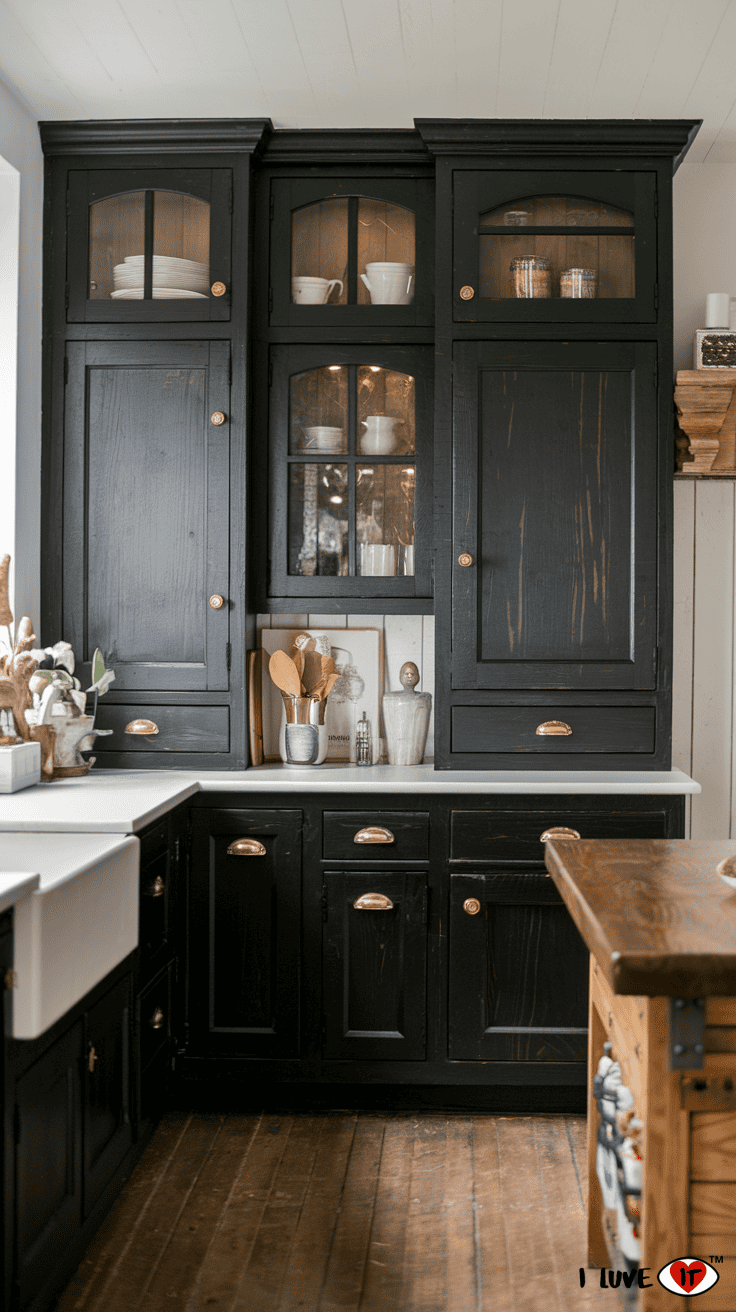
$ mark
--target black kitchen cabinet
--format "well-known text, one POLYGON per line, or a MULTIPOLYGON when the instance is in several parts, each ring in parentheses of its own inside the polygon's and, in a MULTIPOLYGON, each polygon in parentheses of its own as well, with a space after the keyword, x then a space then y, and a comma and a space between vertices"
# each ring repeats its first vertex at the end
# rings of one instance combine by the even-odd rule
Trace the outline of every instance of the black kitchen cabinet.
MULTIPOLYGON (((655 172, 589 169, 570 170, 551 165, 533 172, 493 168, 456 170, 454 179, 453 312, 456 322, 494 322, 592 324, 604 322, 656 322, 657 294, 656 233, 657 177, 655 172), (584 276, 565 277, 571 269, 584 276)), ((597 145, 592 132, 591 154, 597 145)))
POLYGON ((339 332, 346 328, 398 327, 405 325, 431 325, 433 309, 433 198, 431 178, 405 177, 396 169, 393 176, 380 176, 373 172, 319 177, 269 177, 270 244, 269 324, 302 330, 306 327, 328 327, 339 332))
POLYGON ((422 1060, 426 1057, 427 875, 420 872, 366 871, 326 872, 323 885, 324 930, 323 937, 323 1054, 326 1059, 422 1060))
POLYGON ((159 169, 71 169, 68 179, 67 315, 69 322, 101 323, 219 321, 231 318, 231 228, 233 178, 231 169, 159 169))
POLYGON ((131 1047, 132 981, 130 975, 124 977, 84 1014, 84 1051, 83 1118, 84 1216, 88 1216, 124 1159, 133 1142, 131 1111, 131 1047))
POLYGON ((397 600, 431 596, 432 513, 431 480, 431 353, 429 348, 398 346, 291 346, 272 347, 270 401, 270 594, 317 606, 317 598, 392 598, 397 600))
MULTIPOLYGON (((455 471, 453 489, 453 689, 526 689, 544 691, 550 699, 551 714, 524 709, 528 720, 555 719, 554 700, 571 689, 655 690, 657 631, 656 412, 653 386, 656 351, 654 344, 570 342, 476 343, 458 343, 455 352, 455 471)), ((481 724, 476 705, 467 727, 456 705, 452 726, 452 749, 455 754, 558 750, 611 752, 604 732, 580 747, 577 724, 570 738, 531 736, 521 747, 515 736, 524 731, 497 707, 481 724)), ((653 752, 654 714, 640 707, 641 723, 622 735, 617 751, 653 752)))
POLYGON ((541 873, 489 872, 462 875, 453 873, 450 882, 448 1055, 453 1060, 584 1063, 587 1052, 587 988, 589 954, 551 880, 541 873))
POLYGON ((8 1202, 13 1196, 14 1136, 13 1112, 14 1108, 12 1068, 5 1051, 12 1029, 13 961, 13 911, 5 911, 0 916, 0 982, 2 1001, 2 1037, 0 1041, 0 1088, 2 1092, 2 1139, 0 1143, 0 1176, 3 1186, 3 1237, 0 1249, 0 1308, 5 1309, 9 1307, 13 1258, 13 1233, 8 1221, 12 1219, 8 1202))
POLYGON ((237 809, 194 812, 187 911, 188 938, 187 1003, 188 1051, 197 1056, 298 1056, 300 1041, 301 834, 301 813, 297 809, 237 809))
POLYGON ((550 769, 664 769, 671 758, 671 428, 672 320, 671 177, 699 125, 691 122, 570 122, 417 120, 417 128, 436 161, 437 216, 435 429, 438 433, 452 410, 453 441, 435 444, 435 587, 437 656, 435 762, 439 768, 525 769, 532 762, 550 769))

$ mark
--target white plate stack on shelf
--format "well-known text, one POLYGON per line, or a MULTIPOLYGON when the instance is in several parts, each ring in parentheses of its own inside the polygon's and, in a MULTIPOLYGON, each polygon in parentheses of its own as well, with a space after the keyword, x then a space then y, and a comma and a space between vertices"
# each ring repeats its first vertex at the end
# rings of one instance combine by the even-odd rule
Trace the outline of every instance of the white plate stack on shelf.
MULTIPOLYGON (((207 264, 176 257, 153 255, 152 299, 207 298, 209 291, 209 269, 207 264)), ((144 294, 144 255, 125 256, 124 262, 113 267, 114 289, 110 297, 118 299, 142 299, 144 294)))

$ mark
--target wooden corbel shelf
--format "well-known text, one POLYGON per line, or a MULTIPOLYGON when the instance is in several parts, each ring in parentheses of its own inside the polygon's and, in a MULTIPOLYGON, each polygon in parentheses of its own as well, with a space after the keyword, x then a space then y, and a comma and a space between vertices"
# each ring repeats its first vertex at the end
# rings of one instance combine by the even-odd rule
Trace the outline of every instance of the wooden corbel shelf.
POLYGON ((715 369, 704 370, 683 370, 677 372, 674 396, 680 432, 677 437, 677 474, 687 477, 736 477, 736 368, 715 369))

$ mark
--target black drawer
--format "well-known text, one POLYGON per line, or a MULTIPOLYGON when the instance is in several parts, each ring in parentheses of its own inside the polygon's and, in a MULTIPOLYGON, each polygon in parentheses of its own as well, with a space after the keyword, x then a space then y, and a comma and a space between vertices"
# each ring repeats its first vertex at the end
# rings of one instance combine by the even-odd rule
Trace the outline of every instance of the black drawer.
POLYGON ((427 813, 385 812, 378 809, 374 812, 325 812, 323 820, 323 856, 328 861, 390 861, 393 865, 398 861, 428 861, 429 817, 427 813), (386 832, 391 836, 389 841, 374 841, 386 832))
POLYGON ((111 752, 169 753, 184 752, 225 752, 229 750, 229 708, 225 706, 201 706, 122 704, 99 704, 96 725, 97 729, 113 729, 113 734, 95 740, 94 753, 101 756, 111 752), (126 725, 136 720, 149 720, 157 727, 159 733, 143 734, 130 734, 125 732, 126 725))
POLYGON ((620 807, 620 798, 611 797, 611 810, 581 811, 579 803, 566 810, 558 806, 530 811, 504 811, 454 810, 451 814, 450 839, 450 860, 454 862, 504 863, 517 862, 544 865, 544 847, 540 837, 548 828, 561 827, 575 830, 583 838, 660 838, 668 836, 666 810, 642 811, 620 807))
POLYGON ((559 706, 454 706, 452 710, 452 751, 458 753, 482 753, 497 752, 545 754, 568 753, 653 753, 655 743, 655 711, 653 707, 600 707, 568 705, 559 706), (538 734, 537 729, 551 722, 560 722, 572 731, 564 734, 538 734))

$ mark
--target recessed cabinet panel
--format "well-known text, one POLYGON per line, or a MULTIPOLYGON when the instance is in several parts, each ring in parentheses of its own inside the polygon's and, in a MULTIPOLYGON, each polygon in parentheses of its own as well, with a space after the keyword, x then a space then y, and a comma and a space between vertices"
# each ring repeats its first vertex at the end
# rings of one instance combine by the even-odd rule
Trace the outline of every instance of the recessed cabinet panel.
POLYGON ((456 172, 454 176, 455 224, 454 319, 482 321, 653 322, 656 318, 655 175, 614 171, 609 173, 513 172, 456 172))
POLYGON ((656 611, 656 483, 657 420, 652 389, 656 349, 653 345, 570 343, 466 343, 456 346, 452 687, 457 688, 653 688, 655 683, 656 611))
POLYGON ((131 1081, 130 1058, 131 998, 131 980, 128 974, 85 1014, 85 1034, 84 1112, 85 1116, 84 1155, 84 1211, 88 1215, 132 1144, 133 1136, 130 1112, 131 1081))
POLYGON ((68 319, 72 322, 176 321, 197 319, 218 320, 230 318, 230 268, 231 176, 229 170, 165 170, 71 171, 69 180, 68 319))
POLYGON ((72 343, 68 344, 69 376, 66 391, 64 589, 64 630, 79 660, 89 660, 98 645, 116 672, 115 689, 227 689, 228 606, 210 607, 211 594, 229 595, 229 348, 227 343, 72 343), (225 414, 225 422, 215 426, 210 419, 214 410, 225 414))
POLYGON ((332 324, 336 327, 425 324, 432 320, 432 186, 427 179, 364 177, 271 180, 270 322, 274 325, 332 324))
POLYGON ((450 897, 449 1052, 450 1059, 522 1062, 585 1062, 587 1047, 587 1004, 588 952, 550 878, 532 873, 521 875, 452 875, 450 897))
POLYGON ((423 873, 363 872, 326 874, 324 897, 325 902, 323 999, 324 1029, 323 1056, 327 1059, 352 1058, 422 1060, 426 1052, 427 876, 423 873))
POLYGON ((340 351, 307 347, 276 347, 272 354, 270 507, 271 523, 271 596, 424 596, 429 590, 430 457, 428 356, 419 348, 352 348, 340 351))
POLYGON ((299 1048, 301 811, 195 811, 190 883, 189 1015, 192 1051, 220 1054, 296 1056, 299 1048))

